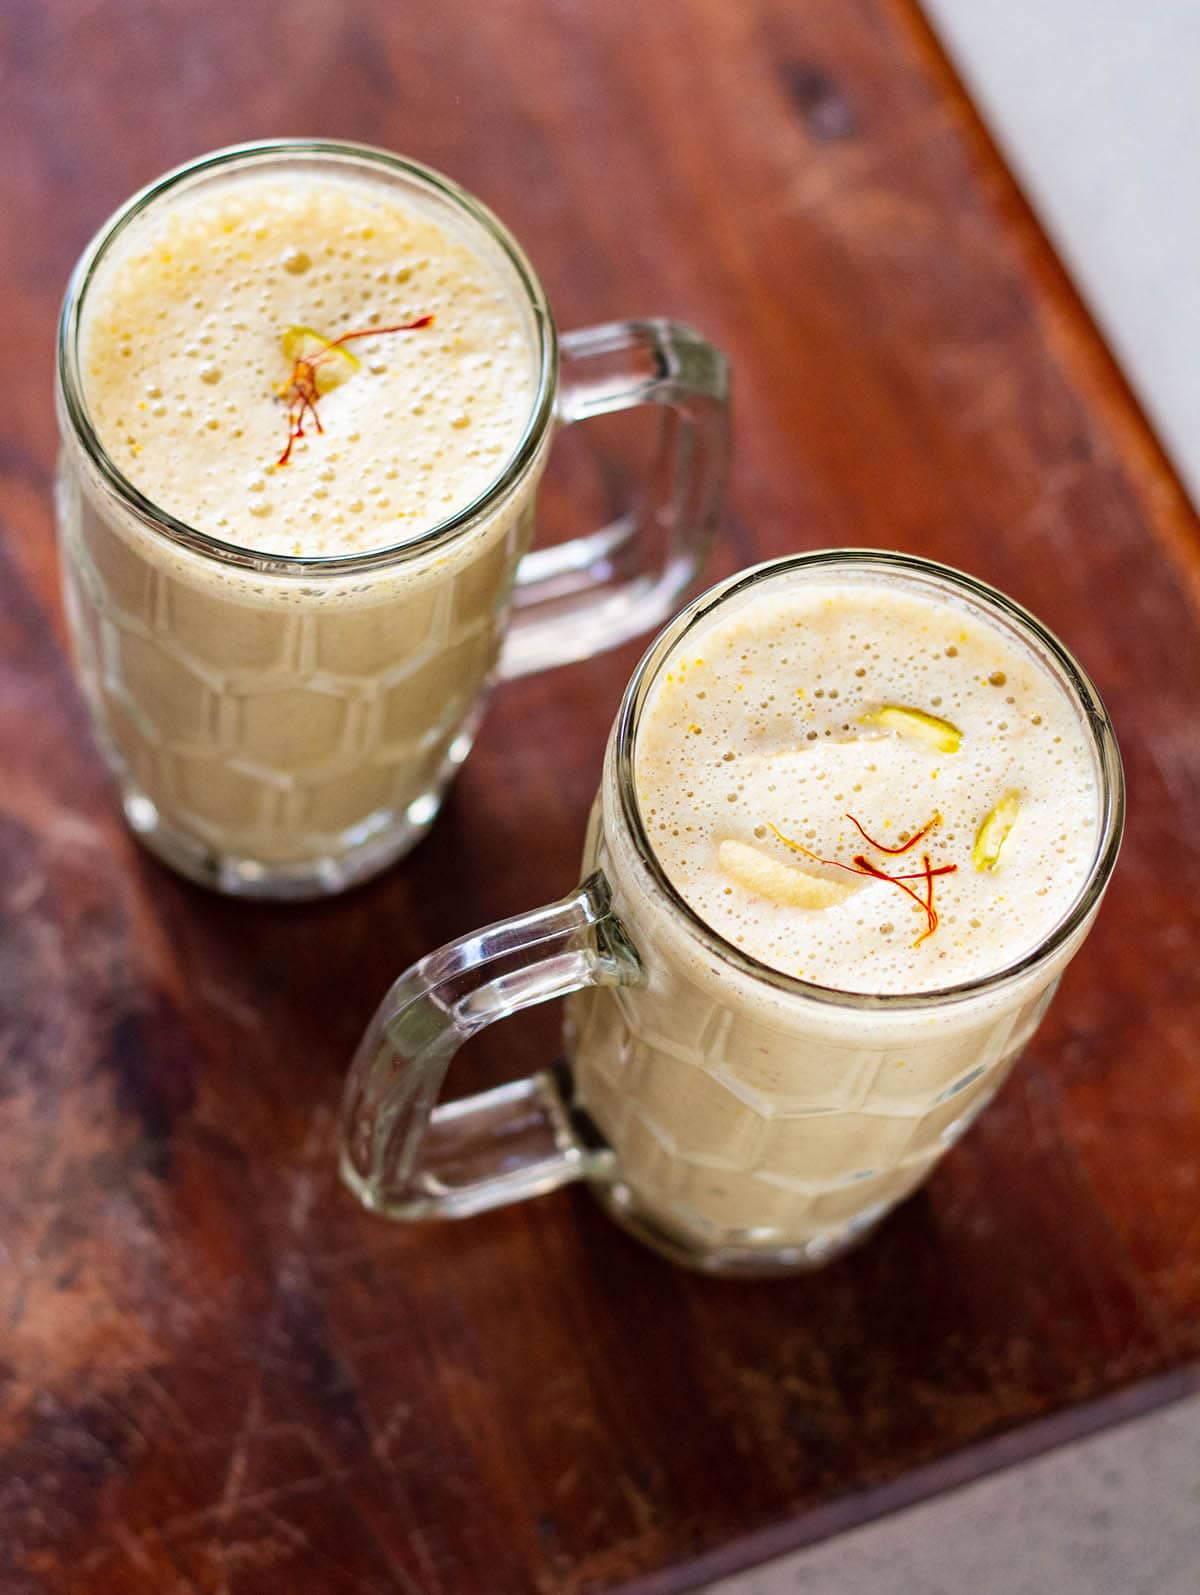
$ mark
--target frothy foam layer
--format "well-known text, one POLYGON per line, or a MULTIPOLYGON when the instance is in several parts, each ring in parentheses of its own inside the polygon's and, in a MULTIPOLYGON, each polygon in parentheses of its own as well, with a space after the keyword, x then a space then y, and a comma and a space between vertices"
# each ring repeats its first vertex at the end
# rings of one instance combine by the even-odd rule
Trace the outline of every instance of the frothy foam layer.
POLYGON ((85 394, 95 428, 112 459, 142 493, 177 517, 225 541, 275 555, 351 555, 416 537, 473 501, 500 475, 527 423, 537 386, 537 357, 521 306, 492 267, 424 210, 365 178, 259 174, 239 177, 160 207, 120 238, 89 287, 80 341, 85 394), (309 422, 287 465, 276 464, 288 438, 287 407, 277 392, 292 370, 282 345, 288 327, 309 326, 326 338, 428 316, 428 328, 353 341, 357 368, 317 401, 322 434, 309 422))
POLYGON ((648 835, 666 873, 691 907, 725 938, 767 966, 824 986, 876 994, 935 990, 998 971, 1034 947, 1065 913, 1086 879, 1097 837, 1100 798, 1090 745, 1070 701, 1042 663, 977 612, 890 583, 858 581, 775 589, 719 612, 661 671, 644 706, 635 758, 637 791, 648 835), (928 853, 932 870, 955 865, 932 882, 937 922, 898 885, 858 872, 865 866, 912 878, 903 883, 924 901, 930 892, 922 861, 928 853), (903 854, 883 851, 902 846, 936 818, 928 834, 903 854))

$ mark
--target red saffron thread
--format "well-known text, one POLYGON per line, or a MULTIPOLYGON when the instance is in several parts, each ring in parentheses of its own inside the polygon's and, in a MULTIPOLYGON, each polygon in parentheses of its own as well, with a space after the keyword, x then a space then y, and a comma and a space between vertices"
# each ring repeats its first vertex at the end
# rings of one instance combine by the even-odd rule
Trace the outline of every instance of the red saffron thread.
POLYGON ((926 836, 940 820, 940 814, 936 813, 927 824, 899 847, 889 847, 873 838, 853 815, 847 813, 845 817, 855 826, 866 841, 879 851, 894 856, 903 854, 912 848, 926 836))
MULTIPOLYGON (((927 880, 925 869, 913 873, 890 876, 871 867, 865 870, 835 859, 825 858, 788 837, 769 821, 768 826, 785 845, 801 853, 815 861, 831 867, 836 867, 855 874, 883 875, 886 879, 899 881, 914 880, 927 880)), ((931 874, 935 877, 957 872, 959 865, 952 863, 932 868, 931 874)))
POLYGON ((861 854, 855 855, 852 865, 824 857, 786 836, 773 823, 768 822, 769 827, 785 845, 826 866, 839 868, 847 872, 882 880, 897 886, 913 900, 926 916, 926 928, 913 945, 919 945, 938 928, 939 917, 933 904, 935 878, 957 872, 958 865, 954 863, 933 867, 928 853, 923 855, 923 868, 920 872, 892 875, 874 865, 861 854), (925 883, 925 894, 924 898, 906 882, 918 880, 925 883))
MULTIPOLYGON (((854 863, 862 869, 864 873, 896 885, 918 904, 927 917, 928 928, 918 939, 917 945, 936 929, 937 920, 934 911, 928 906, 920 894, 898 877, 889 875, 884 871, 873 866, 862 854, 855 856, 854 863)), ((922 871, 921 879, 927 878, 927 872, 922 871)))
POLYGON ((317 401, 320 396, 316 381, 316 368, 327 360, 331 351, 354 339, 418 330, 430 325, 434 319, 433 314, 426 314, 410 322, 391 326, 349 331, 334 339, 325 340, 313 354, 295 359, 290 377, 277 390, 280 397, 288 401, 288 436, 286 445, 277 462, 280 466, 288 464, 295 442, 305 437, 304 423, 309 418, 319 434, 324 434, 317 408, 317 401))
POLYGON ((905 874, 889 877, 889 878, 900 881, 909 880, 926 880, 929 876, 938 877, 957 872, 958 866, 954 863, 935 867, 927 872, 923 870, 912 874, 905 874))
POLYGON ((929 920, 928 929, 919 937, 914 945, 918 945, 936 930, 939 922, 939 918, 933 905, 934 891, 934 871, 931 866, 929 854, 923 854, 924 871, 926 882, 926 910, 929 920))

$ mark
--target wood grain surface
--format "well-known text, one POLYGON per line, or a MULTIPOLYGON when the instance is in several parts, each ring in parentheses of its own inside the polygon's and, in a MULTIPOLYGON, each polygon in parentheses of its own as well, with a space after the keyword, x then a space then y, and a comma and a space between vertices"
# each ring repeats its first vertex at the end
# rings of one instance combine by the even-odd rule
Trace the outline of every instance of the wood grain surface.
MULTIPOLYGON (((1200 553, 1195 521, 1136 408, 916 12, 905 0, 407 0, 90 0, 0 3, 0 360, 0 1005, 0 1589, 7 1595, 383 1595, 662 1594, 1180 1391, 1200 1351, 1200 553), (563 326, 653 312, 692 321, 736 362, 738 457, 714 578, 767 555, 829 544, 896 546, 963 565, 1029 604, 1077 649, 1107 697, 1127 758, 1131 819, 1123 859, 1099 924, 1011 1086, 927 1186, 856 1256, 795 1283, 722 1284, 680 1274, 613 1230, 581 1189, 446 1229, 390 1227, 359 1212, 336 1182, 331 1151, 340 1078, 361 1026, 397 969, 442 940, 570 888, 606 730, 638 648, 502 689, 441 823, 408 863, 347 899, 301 910, 233 905, 175 879, 140 853, 119 822, 65 657, 52 534, 52 331, 64 278, 87 237, 134 186, 203 149, 259 135, 308 132, 385 144, 449 171, 504 215, 540 265, 563 326)), ((545 519, 560 531, 619 497, 625 432, 599 430, 555 464, 545 519)), ((527 1071, 555 1051, 557 1014, 547 1009, 473 1042, 454 1072, 461 1091, 527 1071)))

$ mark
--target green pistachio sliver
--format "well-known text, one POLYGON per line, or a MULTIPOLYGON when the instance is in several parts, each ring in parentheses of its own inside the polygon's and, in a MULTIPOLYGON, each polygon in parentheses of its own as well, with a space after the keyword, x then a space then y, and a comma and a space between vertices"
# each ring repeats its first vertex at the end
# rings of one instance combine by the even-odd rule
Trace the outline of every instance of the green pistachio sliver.
POLYGON ((290 325, 282 334, 281 345, 285 359, 294 364, 298 361, 321 357, 319 364, 314 367, 313 379, 319 395, 343 383, 361 367, 360 359, 344 346, 333 344, 313 328, 302 325, 290 325))
POLYGON ((977 872, 994 871, 998 866, 1002 849, 1010 834, 1018 816, 1021 805, 1019 791, 1008 790, 983 819, 977 831, 972 851, 972 862, 977 872))
POLYGON ((962 733, 953 723, 912 706, 889 704, 860 717, 861 723, 878 726, 891 730, 912 741, 921 743, 938 753, 955 754, 961 746, 962 733))

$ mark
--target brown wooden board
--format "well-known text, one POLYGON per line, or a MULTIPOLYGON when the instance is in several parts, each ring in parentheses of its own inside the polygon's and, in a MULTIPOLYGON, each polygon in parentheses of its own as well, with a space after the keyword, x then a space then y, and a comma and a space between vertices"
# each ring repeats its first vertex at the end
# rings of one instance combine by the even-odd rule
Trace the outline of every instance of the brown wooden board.
MULTIPOLYGON (((1194 517, 1113 365, 916 12, 903 0, 406 0, 171 0, 0 4, 0 559, 0 1058, 0 1587, 7 1595, 560 1594, 617 1589, 662 1592, 848 1523, 1183 1390, 1200 1349, 1200 548, 1194 517), (139 852, 118 821, 66 660, 53 550, 51 352, 56 304, 74 256, 116 202, 171 163, 243 137, 307 132, 384 144, 446 169, 502 213, 540 264, 563 326, 652 312, 692 321, 736 362, 738 457, 714 578, 768 555, 829 544, 897 546, 963 565, 1029 604, 1077 649, 1107 697, 1127 758, 1131 815, 1124 856, 1098 927, 1011 1086, 929 1184, 858 1255, 794 1283, 722 1284, 680 1274, 615 1231, 580 1189, 448 1229, 390 1227, 360 1213, 336 1182, 331 1148, 340 1078, 360 1028, 396 970, 442 940, 570 888, 607 728, 638 648, 502 689, 439 828, 402 868, 342 901, 291 910, 230 904, 175 879, 139 852)), ((599 519, 620 496, 616 429, 557 461, 545 504, 548 525, 599 519)), ((554 1053, 557 1015, 549 1008, 472 1044, 454 1073, 462 1091, 526 1071, 554 1053)))

